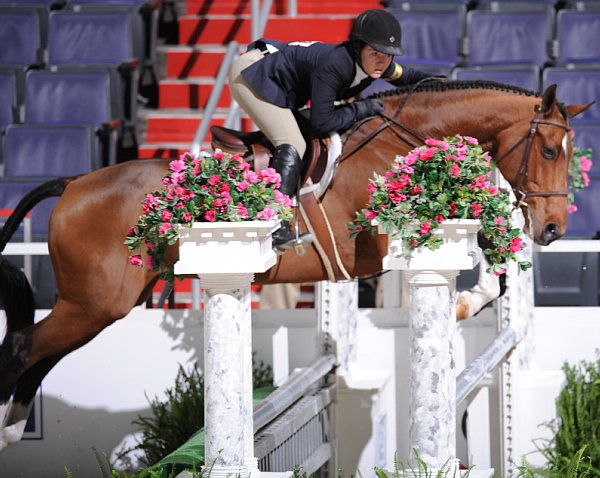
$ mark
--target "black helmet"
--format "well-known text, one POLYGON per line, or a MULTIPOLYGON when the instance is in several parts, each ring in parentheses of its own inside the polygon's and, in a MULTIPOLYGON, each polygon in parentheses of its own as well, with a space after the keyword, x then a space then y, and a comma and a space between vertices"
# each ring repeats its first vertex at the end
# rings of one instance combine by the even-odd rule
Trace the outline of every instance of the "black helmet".
POLYGON ((404 51, 401 45, 401 38, 402 34, 399 22, 394 15, 383 9, 370 9, 360 14, 356 19, 353 25, 350 35, 350 40, 359 40, 369 45, 376 50, 380 52, 392 55, 403 55, 404 51))

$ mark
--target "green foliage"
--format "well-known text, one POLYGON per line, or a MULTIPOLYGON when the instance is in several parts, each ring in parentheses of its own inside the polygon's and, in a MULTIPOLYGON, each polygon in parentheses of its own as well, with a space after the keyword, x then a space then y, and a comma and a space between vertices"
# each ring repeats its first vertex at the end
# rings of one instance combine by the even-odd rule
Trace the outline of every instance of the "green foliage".
POLYGON ((585 472, 591 476, 596 477, 600 476, 600 358, 595 362, 582 361, 579 365, 571 366, 565 363, 563 366, 566 382, 557 399, 557 419, 548 425, 554 431, 554 437, 540 450, 547 460, 551 471, 557 472, 560 477, 571 476, 567 473, 580 473, 572 476, 585 476, 585 472))

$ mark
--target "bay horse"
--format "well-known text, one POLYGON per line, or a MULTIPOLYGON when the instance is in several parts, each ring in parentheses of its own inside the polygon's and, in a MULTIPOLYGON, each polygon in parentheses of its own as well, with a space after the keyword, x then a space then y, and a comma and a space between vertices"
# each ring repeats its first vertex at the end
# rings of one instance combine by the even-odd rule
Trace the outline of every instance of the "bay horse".
MULTIPOLYGON (((48 244, 58 290, 57 302, 46 318, 34 324, 34 304, 31 288, 23 273, 0 255, 0 296, 6 312, 6 333, 0 349, 0 419, 4 418, 0 436, 0 449, 21 438, 27 415, 37 389, 44 377, 61 358, 85 344, 105 328, 128 314, 133 307, 145 303, 159 275, 130 265, 124 239, 141 214, 141 202, 145 194, 161 188, 169 160, 132 161, 104 168, 81 176, 56 179, 39 186, 22 199, 0 233, 0 252, 4 248, 27 212, 44 198, 60 196, 50 218, 48 244)), ((387 247, 385 238, 364 233, 353 239, 348 236, 346 224, 368 201, 367 185, 374 172, 382 174, 396 155, 406 153, 428 137, 440 138, 460 134, 475 137, 495 159, 502 173, 516 191, 525 214, 527 231, 536 243, 545 245, 562 236, 566 230, 568 166, 573 153, 568 120, 585 109, 587 105, 561 105, 556 100, 556 86, 551 86, 540 96, 514 87, 487 82, 436 82, 379 94, 384 104, 384 114, 358 123, 342 135, 343 153, 333 185, 322 197, 319 206, 325 213, 336 254, 335 279, 342 278, 340 270, 355 278, 379 272, 387 247)), ((302 258, 288 250, 268 272, 256 276, 256 283, 312 282, 331 278, 331 273, 315 247, 311 247, 302 258)), ((170 265, 177 261, 177 249, 174 245, 166 254, 170 265)))

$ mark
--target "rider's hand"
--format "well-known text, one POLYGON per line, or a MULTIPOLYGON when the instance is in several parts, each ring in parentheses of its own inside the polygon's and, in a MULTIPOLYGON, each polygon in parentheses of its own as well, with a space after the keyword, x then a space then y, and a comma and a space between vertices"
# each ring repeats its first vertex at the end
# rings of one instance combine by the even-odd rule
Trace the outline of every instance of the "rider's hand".
POLYGON ((384 111, 384 106, 382 100, 379 98, 371 98, 369 99, 361 100, 354 103, 357 109, 357 119, 362 119, 370 116, 381 115, 384 111))

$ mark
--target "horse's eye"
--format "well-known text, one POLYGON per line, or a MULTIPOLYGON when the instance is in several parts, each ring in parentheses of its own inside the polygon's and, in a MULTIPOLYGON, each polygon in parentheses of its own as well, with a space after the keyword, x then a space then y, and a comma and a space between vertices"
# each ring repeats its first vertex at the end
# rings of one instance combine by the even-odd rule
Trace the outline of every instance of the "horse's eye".
POLYGON ((542 153, 545 158, 551 160, 555 159, 557 156, 557 149, 555 148, 547 147, 543 147, 542 149, 542 153))

